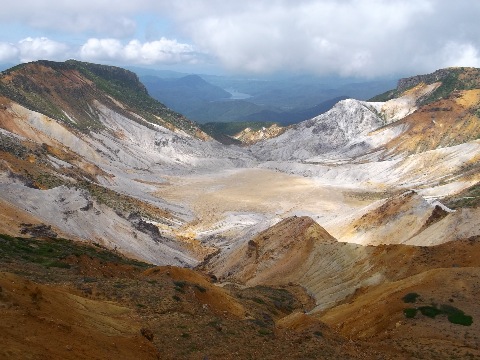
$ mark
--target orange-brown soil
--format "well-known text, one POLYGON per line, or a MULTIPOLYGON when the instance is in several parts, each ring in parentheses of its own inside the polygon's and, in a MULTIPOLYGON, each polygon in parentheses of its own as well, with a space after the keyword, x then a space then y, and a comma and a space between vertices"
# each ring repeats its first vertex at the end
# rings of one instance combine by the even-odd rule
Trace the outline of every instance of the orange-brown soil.
MULTIPOLYGON (((0 258, 0 325, 1 337, 0 358, 13 359, 61 359, 76 358, 103 359, 108 358, 131 359, 155 358, 164 359, 276 359, 280 358, 297 359, 313 358, 324 359, 345 359, 374 358, 381 355, 377 349, 362 343, 351 343, 314 318, 307 327, 292 328, 276 326, 275 322, 296 311, 301 313, 310 300, 302 289, 294 285, 285 288, 257 287, 245 289, 231 285, 220 287, 212 282, 210 277, 193 270, 170 267, 153 267, 145 270, 145 266, 119 260, 106 259, 104 253, 93 255, 82 245, 72 246, 71 255, 58 260, 62 265, 45 265, 33 256, 42 243, 29 243, 25 248, 26 254, 4 252, 0 258)), ((397 350, 391 352, 395 358, 397 350)))
POLYGON ((443 99, 424 106, 405 118, 394 123, 397 126, 403 124, 407 125, 408 129, 403 135, 392 140, 385 146, 388 150, 397 154, 406 153, 416 153, 442 147, 455 145, 477 139, 480 134, 480 120, 476 112, 480 102, 479 90, 466 90, 454 94, 447 99, 443 99))
POLYGON ((157 351, 153 345, 140 334, 140 324, 138 316, 132 310, 110 302, 93 300, 74 294, 67 289, 57 286, 47 286, 32 282, 22 277, 8 273, 0 273, 0 299, 1 335, 0 358, 5 359, 105 359, 109 358, 122 359, 157 359, 157 351))

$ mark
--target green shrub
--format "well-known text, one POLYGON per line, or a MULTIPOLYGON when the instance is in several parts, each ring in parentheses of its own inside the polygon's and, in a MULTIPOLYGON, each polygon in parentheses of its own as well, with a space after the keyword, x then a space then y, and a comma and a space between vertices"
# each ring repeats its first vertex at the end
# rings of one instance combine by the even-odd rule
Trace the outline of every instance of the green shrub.
POLYGON ((176 287, 180 288, 184 288, 186 286, 186 282, 184 281, 175 281, 173 282, 176 287))
POLYGON ((466 315, 462 312, 463 313, 456 313, 448 315, 448 319, 451 323, 456 324, 467 326, 469 326, 473 323, 473 319, 472 316, 466 315))
POLYGON ((197 284, 196 283, 195 287, 197 290, 203 293, 204 293, 208 290, 207 289, 197 284))
POLYGON ((422 315, 432 318, 434 318, 438 315, 447 315, 448 320, 452 323, 466 326, 470 326, 473 322, 472 316, 466 314, 461 310, 453 306, 446 304, 440 305, 439 309, 434 303, 430 306, 422 306, 418 308, 407 308, 403 310, 404 316, 407 318, 414 318, 419 310, 422 315))
POLYGON ((68 269, 72 267, 67 263, 60 261, 53 261, 46 264, 47 269, 48 268, 52 267, 59 268, 68 269))
POLYGON ((418 297, 420 297, 420 295, 416 293, 412 292, 405 295, 402 299, 405 303, 415 303, 418 297))
POLYGON ((407 308, 403 310, 403 312, 406 318, 413 318, 415 317, 417 313, 417 309, 413 308, 407 308))
POLYGON ((444 313, 448 315, 448 319, 451 323, 456 324, 467 326, 470 326, 473 322, 472 316, 466 315, 465 315, 463 311, 457 308, 450 305, 441 305, 440 308, 444 313))
POLYGON ((263 336, 268 335, 272 334, 271 333, 271 331, 267 329, 261 328, 263 329, 260 329, 259 328, 258 333, 263 336))
POLYGON ((259 304, 265 304, 265 301, 263 299, 256 297, 252 298, 253 301, 259 304))
POLYGON ((423 306, 418 308, 423 315, 431 318, 435 318, 438 315, 444 313, 441 310, 433 306, 423 306))
POLYGON ((440 306, 440 310, 441 310, 446 314, 451 315, 449 314, 462 313, 463 315, 463 311, 453 306, 446 304, 444 304, 440 306))

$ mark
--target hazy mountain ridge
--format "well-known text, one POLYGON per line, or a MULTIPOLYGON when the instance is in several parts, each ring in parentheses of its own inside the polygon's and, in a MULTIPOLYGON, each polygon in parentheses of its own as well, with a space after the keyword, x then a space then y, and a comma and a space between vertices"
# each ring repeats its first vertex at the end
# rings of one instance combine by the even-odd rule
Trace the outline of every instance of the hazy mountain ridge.
POLYGON ((143 76, 139 78, 149 89, 150 95, 164 103, 171 108, 179 112, 188 116, 192 115, 192 109, 198 108, 213 101, 218 101, 222 99, 227 99, 232 95, 219 87, 210 84, 197 75, 188 75, 180 78, 164 79, 153 76, 143 76))
POLYGON ((309 119, 330 109, 337 102, 348 97, 366 99, 393 85, 393 81, 361 82, 355 79, 326 79, 301 76, 286 77, 278 76, 262 79, 255 79, 240 77, 197 75, 133 68, 145 83, 153 97, 192 119, 201 123, 214 122, 258 121, 267 122, 271 121, 283 125, 288 125, 309 119))

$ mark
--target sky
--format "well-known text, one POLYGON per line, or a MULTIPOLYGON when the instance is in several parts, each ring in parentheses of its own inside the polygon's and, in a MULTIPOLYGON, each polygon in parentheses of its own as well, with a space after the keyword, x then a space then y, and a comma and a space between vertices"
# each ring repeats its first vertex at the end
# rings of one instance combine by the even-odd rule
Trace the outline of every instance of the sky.
POLYGON ((266 75, 276 73, 294 73, 327 76, 374 78, 397 75, 415 75, 450 66, 480 66, 480 0, 197 0, 6 0, 2 2, 0 16, 0 63, 18 63, 45 59, 59 61, 71 59, 122 66, 132 66, 203 73, 266 75))

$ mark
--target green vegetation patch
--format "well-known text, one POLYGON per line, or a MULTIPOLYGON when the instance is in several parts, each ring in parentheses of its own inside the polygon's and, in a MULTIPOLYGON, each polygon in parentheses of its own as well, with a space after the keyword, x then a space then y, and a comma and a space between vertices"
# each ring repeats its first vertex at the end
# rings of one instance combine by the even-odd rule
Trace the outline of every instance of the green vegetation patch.
POLYGON ((473 323, 473 319, 471 315, 466 315, 463 311, 457 308, 450 305, 441 305, 440 309, 446 314, 448 315, 448 319, 451 323, 456 324, 467 326, 469 326, 473 323))
POLYGON ((400 92, 396 89, 392 89, 380 94, 373 97, 368 100, 370 102, 385 102, 389 100, 393 99, 399 96, 400 94, 400 92))
POLYGON ((5 261, 9 262, 16 261, 35 263, 46 267, 65 268, 71 267, 65 260, 69 255, 79 256, 84 255, 104 261, 134 266, 143 269, 150 267, 151 265, 133 259, 129 259, 111 251, 101 247, 95 247, 84 244, 74 242, 70 240, 58 238, 41 240, 34 238, 12 237, 4 234, 0 234, 0 261, 5 261))
POLYGON ((272 331, 268 329, 262 328, 258 330, 258 334, 262 336, 272 335, 272 331))
POLYGON ((445 205, 452 209, 463 208, 472 208, 480 206, 480 183, 478 183, 466 189, 460 193, 446 199, 445 205))
POLYGON ((420 296, 419 294, 413 292, 405 295, 402 299, 405 303, 415 303, 416 301, 420 296))
POLYGON ((196 283, 195 287, 199 292, 203 293, 207 292, 207 289, 197 284, 196 283))
MULTIPOLYGON (((433 304, 429 306, 421 306, 417 308, 409 308, 403 309, 403 313, 406 318, 414 318, 419 310, 421 314, 430 318, 435 318, 439 315, 447 315, 448 321, 451 323, 465 326, 469 326, 473 323, 473 319, 471 315, 466 315, 463 311, 453 306, 447 304, 443 304, 439 306, 433 304)), ((407 299, 413 299, 413 295, 407 299)), ((415 299, 419 297, 417 293, 415 299)))
POLYGON ((457 313, 449 315, 448 314, 448 319, 451 323, 456 324, 467 326, 469 326, 473 323, 473 319, 472 316, 466 315, 462 312, 463 313, 457 313))
MULTIPOLYGON (((151 123, 163 125, 159 118, 177 127, 182 129, 191 134, 194 134, 197 128, 195 124, 180 114, 169 109, 163 104, 149 96, 148 92, 144 86, 139 80, 136 74, 121 68, 69 60, 65 63, 77 68, 81 73, 94 82, 97 87, 129 107, 135 112, 139 114, 151 123)), ((126 112, 127 117, 134 119, 126 112)))
MULTIPOLYGON (((149 211, 149 204, 147 202, 144 207, 139 204, 141 201, 130 196, 119 193, 115 191, 94 183, 85 181, 77 182, 77 187, 87 190, 96 201, 109 207, 119 214, 126 216, 134 213, 141 217, 160 222, 164 220, 156 213, 154 213, 154 207, 150 206, 153 211, 149 211)), ((168 218, 169 214, 165 212, 164 216, 168 218)))
POLYGON ((415 308, 407 308, 403 310, 403 312, 406 318, 414 318, 416 315, 418 310, 415 308))
POLYGON ((432 318, 434 318, 438 315, 443 314, 443 312, 439 309, 433 306, 422 306, 417 309, 422 313, 422 315, 432 318))

